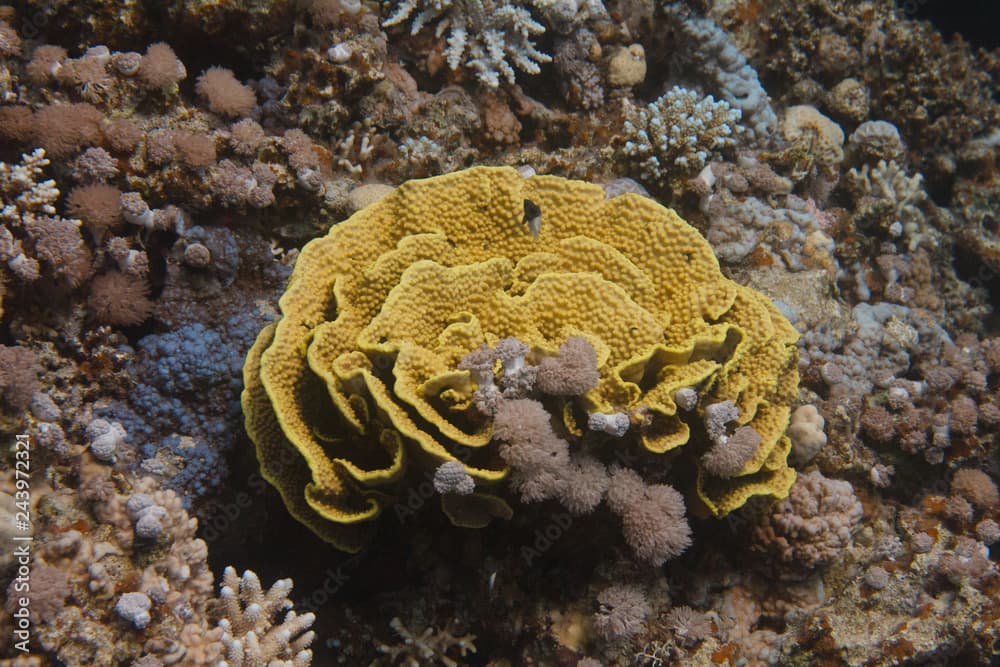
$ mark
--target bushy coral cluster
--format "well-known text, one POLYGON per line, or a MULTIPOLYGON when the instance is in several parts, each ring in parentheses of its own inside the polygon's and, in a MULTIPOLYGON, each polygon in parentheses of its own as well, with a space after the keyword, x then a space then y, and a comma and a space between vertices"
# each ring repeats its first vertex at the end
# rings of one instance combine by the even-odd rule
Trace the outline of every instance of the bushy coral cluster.
POLYGON ((941 463, 953 445, 964 447, 974 443, 989 443, 989 435, 979 431, 991 429, 997 422, 996 399, 986 389, 996 372, 987 359, 986 352, 996 346, 992 340, 980 342, 975 336, 965 335, 955 342, 946 339, 939 329, 930 328, 918 321, 915 326, 907 324, 915 318, 909 310, 869 309, 858 306, 855 318, 863 325, 844 356, 829 356, 822 366, 823 380, 841 401, 861 385, 879 389, 871 394, 863 406, 856 406, 862 436, 878 446, 895 445, 908 454, 918 454, 931 463, 941 463), (858 385, 856 364, 865 364, 871 355, 863 350, 873 341, 878 341, 883 348, 875 383, 858 385))
POLYGON ((721 150, 735 144, 735 137, 741 129, 738 124, 740 112, 731 108, 725 101, 716 101, 710 96, 701 99, 696 92, 676 86, 646 107, 635 108, 627 103, 623 129, 627 138, 622 151, 633 163, 640 176, 649 183, 661 186, 684 179, 703 168, 705 164, 721 150))
POLYGON ((915 250, 920 241, 919 235, 925 227, 925 216, 920 207, 927 197, 921 185, 922 178, 919 173, 909 177, 895 161, 880 160, 872 168, 867 164, 862 165, 861 170, 852 169, 847 176, 858 200, 858 225, 878 224, 892 237, 905 239, 909 250, 915 250))
MULTIPOLYGON (((647 485, 636 472, 613 465, 609 469, 592 454, 571 451, 570 444, 553 429, 551 413, 544 406, 545 397, 581 397, 597 387, 600 379, 595 348, 583 336, 572 336, 559 346, 558 356, 543 356, 538 366, 526 365, 528 346, 513 338, 501 339, 493 350, 483 346, 463 357, 458 366, 473 373, 477 387, 472 398, 480 412, 493 418, 493 440, 499 444, 498 453, 510 469, 509 485, 525 504, 555 499, 573 516, 591 514, 604 499, 612 512, 621 518, 626 541, 640 560, 658 565, 681 554, 691 543, 682 495, 668 485, 647 485), (492 370, 498 364, 503 368, 498 387, 492 370)), ((588 429, 621 439, 631 426, 628 414, 593 412, 588 419, 588 429)), ((457 512, 449 496, 442 498, 443 507, 457 525, 468 525, 468 518, 457 512)), ((719 476, 732 478, 752 456, 753 450, 739 466, 719 476)), ((458 461, 449 461, 435 470, 435 481, 444 466, 462 467, 458 461)), ((759 435, 753 451, 761 444, 759 435)))
POLYGON ((642 591, 634 586, 622 585, 614 585, 602 591, 597 598, 600 608, 594 617, 594 623, 598 633, 609 639, 618 639, 627 638, 637 633, 650 613, 650 606, 642 591))
POLYGON ((0 191, 3 197, 3 207, 0 211, 0 258, 15 281, 22 283, 35 283, 43 274, 71 287, 75 287, 86 281, 92 275, 92 255, 81 234, 81 221, 58 216, 55 205, 61 193, 53 180, 45 178, 45 169, 51 164, 44 149, 39 148, 23 156, 19 164, 0 163, 0 191))
MULTIPOLYGON (((290 607, 291 580, 281 580, 265 592, 255 574, 247 571, 241 579, 228 567, 220 583, 220 596, 215 599, 206 542, 196 537, 197 522, 183 510, 181 498, 172 491, 160 489, 152 479, 139 480, 131 491, 122 491, 105 468, 83 460, 82 483, 78 495, 48 491, 38 520, 47 530, 35 545, 30 588, 32 625, 40 645, 65 664, 217 665, 223 660, 234 666, 291 664, 299 667, 311 664, 312 614, 276 616, 290 607)), ((12 613, 19 595, 12 582, 6 605, 12 613)))
POLYGON ((515 67, 529 74, 538 74, 541 63, 551 62, 551 57, 536 48, 531 38, 544 32, 544 26, 533 19, 528 9, 513 3, 501 2, 494 6, 477 0, 461 3, 443 2, 431 3, 417 11, 418 6, 425 4, 415 0, 405 0, 383 24, 387 28, 412 18, 411 33, 417 33, 424 25, 441 18, 436 35, 441 36, 446 25, 449 29, 448 46, 444 54, 448 65, 453 70, 463 65, 474 71, 478 79, 491 88, 499 87, 501 76, 509 85, 514 83, 515 67))
POLYGON ((247 569, 240 577, 234 568, 227 567, 223 575, 215 614, 218 618, 217 628, 222 631, 220 640, 225 649, 225 663, 231 667, 251 667, 255 665, 306 667, 312 664, 312 651, 307 648, 315 638, 315 633, 310 629, 316 616, 310 612, 299 615, 292 609, 293 603, 289 598, 292 588, 292 579, 278 580, 270 589, 264 590, 256 573, 247 569))

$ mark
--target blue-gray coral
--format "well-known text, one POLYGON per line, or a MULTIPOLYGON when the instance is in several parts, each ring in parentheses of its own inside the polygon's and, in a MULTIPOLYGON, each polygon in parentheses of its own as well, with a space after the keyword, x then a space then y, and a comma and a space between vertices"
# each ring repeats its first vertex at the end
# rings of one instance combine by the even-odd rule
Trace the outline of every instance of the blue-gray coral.
POLYGON ((242 357, 259 322, 256 316, 234 316, 217 330, 195 323, 164 334, 152 334, 139 340, 135 363, 128 369, 135 382, 127 405, 119 402, 100 412, 108 419, 119 422, 141 458, 145 471, 170 476, 169 487, 182 492, 186 500, 199 497, 218 487, 228 474, 224 456, 232 448, 239 430, 240 408, 238 398, 242 357))
MULTIPOLYGON (((679 21, 681 31, 687 39, 682 59, 687 61, 697 69, 701 80, 708 79, 711 83, 704 86, 740 111, 748 132, 748 139, 757 143, 764 143, 777 127, 777 117, 771 106, 769 97, 759 80, 756 72, 748 63, 746 59, 731 41, 725 31, 708 18, 689 17, 679 21)), ((667 15, 680 19, 682 13, 680 5, 676 3, 667 7, 667 15)))

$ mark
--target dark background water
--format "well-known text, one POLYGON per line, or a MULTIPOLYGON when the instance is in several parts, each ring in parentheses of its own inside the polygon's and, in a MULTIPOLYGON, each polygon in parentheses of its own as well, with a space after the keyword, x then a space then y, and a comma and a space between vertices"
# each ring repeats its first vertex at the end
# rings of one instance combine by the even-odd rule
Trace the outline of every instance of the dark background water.
POLYGON ((990 49, 1000 48, 1000 0, 896 0, 896 4, 910 17, 931 21, 947 38, 956 32, 974 46, 990 49))

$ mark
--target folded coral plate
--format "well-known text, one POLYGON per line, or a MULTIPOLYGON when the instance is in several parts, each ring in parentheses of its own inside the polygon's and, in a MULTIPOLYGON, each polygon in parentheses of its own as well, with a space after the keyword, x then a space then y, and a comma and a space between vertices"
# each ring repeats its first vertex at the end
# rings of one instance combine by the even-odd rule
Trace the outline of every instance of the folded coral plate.
POLYGON ((730 399, 739 409, 738 426, 750 426, 762 436, 757 451, 733 477, 715 478, 699 467, 697 455, 689 458, 698 470, 691 500, 718 517, 738 508, 752 495, 786 496, 795 476, 786 461, 790 445, 784 433, 798 386, 795 331, 768 298, 725 278, 710 247, 698 231, 652 200, 629 193, 609 199, 598 185, 550 176, 523 177, 512 168, 477 168, 405 184, 304 247, 280 304, 281 318, 261 332, 245 363, 243 410, 264 476, 279 490, 291 514, 344 551, 360 550, 379 511, 395 502, 408 475, 459 460, 476 483, 476 493, 443 503, 453 523, 484 526, 489 517, 511 514, 501 482, 508 472, 496 451, 490 420, 473 406, 474 378, 458 364, 471 351, 510 336, 527 344, 535 356, 554 355, 569 336, 585 337, 597 352, 600 382, 583 396, 568 398, 561 417, 567 439, 580 440, 579 413, 627 413, 632 425, 625 438, 608 439, 604 453, 631 445, 667 459, 707 448, 700 420, 705 406, 730 399), (682 411, 673 399, 680 388, 697 391, 698 405, 682 411))

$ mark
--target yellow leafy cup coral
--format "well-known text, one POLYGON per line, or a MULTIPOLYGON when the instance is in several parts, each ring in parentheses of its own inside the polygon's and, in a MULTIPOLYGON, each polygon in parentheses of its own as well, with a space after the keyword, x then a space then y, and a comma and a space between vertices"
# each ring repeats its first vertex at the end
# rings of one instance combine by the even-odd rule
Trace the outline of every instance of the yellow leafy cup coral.
POLYGON ((482 526, 493 516, 510 516, 500 483, 508 472, 493 440, 491 420, 474 406, 475 375, 459 368, 462 358, 478 348, 511 336, 528 345, 531 360, 557 355, 560 345, 573 335, 585 338, 597 353, 599 382, 582 396, 559 398, 565 438, 611 457, 621 448, 634 447, 672 459, 680 451, 698 469, 690 496, 711 513, 721 517, 758 493, 784 498, 796 475, 786 464, 790 443, 784 433, 798 385, 794 330, 766 297, 726 279, 705 239, 672 211, 633 193, 608 199, 600 186, 549 176, 523 177, 512 168, 478 168, 407 183, 304 247, 280 304, 282 319, 262 330, 245 363, 243 403, 247 430, 255 445, 264 476, 280 491, 291 513, 325 539, 345 550, 359 550, 376 515, 394 501, 406 469, 430 472, 445 462, 459 461, 476 484, 474 494, 442 496, 444 510, 457 525, 482 526), (702 421, 706 405, 730 400, 739 413, 734 426, 749 426, 760 434, 760 444, 734 476, 718 479, 702 470, 697 457, 708 448, 702 421), (627 414, 630 426, 624 439, 584 431, 588 413, 627 414), (674 398, 682 389, 698 399, 680 410, 674 398))

